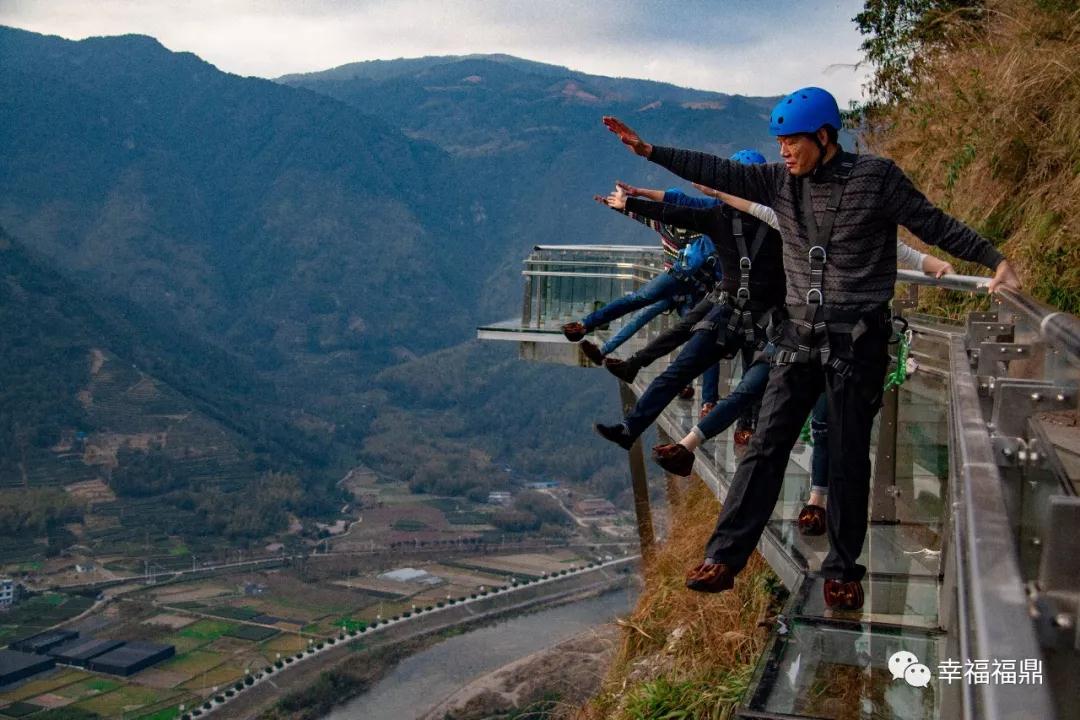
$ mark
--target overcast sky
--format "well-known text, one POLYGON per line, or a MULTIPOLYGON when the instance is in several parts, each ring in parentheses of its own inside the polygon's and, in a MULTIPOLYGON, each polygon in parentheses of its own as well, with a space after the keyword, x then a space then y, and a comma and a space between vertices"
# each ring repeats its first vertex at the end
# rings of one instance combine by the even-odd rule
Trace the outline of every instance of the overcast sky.
POLYGON ((500 52, 597 74, 652 79, 697 88, 752 95, 776 95, 805 85, 821 85, 833 91, 842 104, 858 96, 866 70, 858 69, 860 36, 851 20, 862 7, 861 0, 633 0, 601 2, 585 0, 0 0, 0 24, 76 39, 92 36, 138 33, 154 36, 171 50, 192 52, 228 72, 272 78, 288 73, 321 70, 354 61, 432 55, 500 52))

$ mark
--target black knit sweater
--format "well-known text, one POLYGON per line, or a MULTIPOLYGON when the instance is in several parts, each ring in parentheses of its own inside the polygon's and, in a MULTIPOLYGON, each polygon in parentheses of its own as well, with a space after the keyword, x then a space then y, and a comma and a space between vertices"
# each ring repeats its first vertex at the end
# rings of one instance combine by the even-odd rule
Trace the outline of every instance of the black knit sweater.
MULTIPOLYGON (((627 199, 626 210, 664 223, 709 235, 716 247, 722 274, 721 288, 733 294, 738 290, 740 277, 739 261, 740 253, 733 234, 732 215, 738 211, 723 205, 702 209, 657 202, 632 197, 627 199)), ((750 283, 751 300, 765 307, 772 307, 783 303, 785 295, 785 283, 782 259, 782 243, 778 232, 769 228, 751 266, 750 283)), ((745 241, 748 249, 752 247, 755 235, 762 222, 751 216, 741 213, 745 241)))
MULTIPOLYGON (((1004 257, 974 230, 932 205, 891 160, 873 155, 858 155, 850 174, 835 219, 823 281, 824 304, 841 310, 862 311, 876 308, 892 299, 896 277, 896 226, 903 225, 924 242, 941 247, 955 257, 978 262, 994 270, 1004 257)), ((802 180, 791 175, 783 164, 746 165, 699 152, 654 146, 649 159, 682 177, 775 209, 784 243, 783 262, 787 279, 787 304, 804 304, 810 284, 810 269, 807 254, 811 245, 800 210, 803 201, 802 180)), ((830 180, 840 153, 812 175, 810 194, 815 217, 820 225, 831 189, 830 180)))

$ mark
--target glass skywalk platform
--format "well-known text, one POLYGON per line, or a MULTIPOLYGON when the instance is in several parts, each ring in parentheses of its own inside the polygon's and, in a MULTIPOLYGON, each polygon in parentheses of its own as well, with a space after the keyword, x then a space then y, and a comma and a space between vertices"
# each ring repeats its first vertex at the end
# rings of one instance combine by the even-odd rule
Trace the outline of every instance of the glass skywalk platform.
MULTIPOLYGON (((875 422, 869 532, 861 561, 869 568, 864 609, 847 614, 825 608, 818 569, 828 549, 827 537, 802 537, 794 522, 809 493, 810 448, 799 442, 790 460, 781 495, 758 548, 791 593, 738 715, 748 718, 1080 718, 1077 611, 1080 606, 1080 559, 1075 535, 1080 509, 1076 492, 1080 453, 1080 429, 1070 433, 1061 418, 1076 415, 1080 356, 1080 322, 1017 293, 1002 293, 993 312, 970 314, 962 324, 909 311, 917 369, 886 404, 875 422), (982 682, 980 662, 1039 662, 1043 682, 982 682), (933 676, 924 688, 891 673, 889 659, 898 651, 912 652, 933 676), (971 673, 954 679, 954 664, 968 661, 971 673)), ((590 366, 576 346, 564 340, 559 327, 634 288, 662 270, 658 251, 648 247, 539 246, 526 261, 522 317, 477 329, 480 339, 517 341, 523 359, 590 366)), ((722 500, 741 455, 727 432, 698 448, 695 472, 722 500)), ((952 276, 937 282, 917 273, 900 272, 908 288, 898 293, 897 308, 912 310, 918 285, 934 284, 966 292, 979 292, 983 279, 952 276)), ((686 434, 698 418, 699 402, 675 400, 656 422, 662 437, 674 441, 686 434)), ((674 318, 660 316, 615 354, 625 357, 664 329, 674 318)), ((621 388, 636 398, 666 365, 663 360, 642 371, 632 385, 621 388)), ((721 363, 721 396, 738 381, 737 361, 721 363)), ((596 333, 600 341, 617 331, 629 316, 596 333)))

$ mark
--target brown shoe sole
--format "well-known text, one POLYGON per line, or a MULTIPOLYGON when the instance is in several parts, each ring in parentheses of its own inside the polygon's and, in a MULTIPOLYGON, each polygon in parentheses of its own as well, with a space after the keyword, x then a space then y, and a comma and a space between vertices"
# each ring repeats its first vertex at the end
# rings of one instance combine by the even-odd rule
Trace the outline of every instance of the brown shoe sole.
POLYGON ((855 611, 861 609, 864 604, 864 592, 860 581, 852 581, 844 582, 828 579, 823 586, 823 595, 826 606, 831 609, 841 611, 855 611))
POLYGON ((734 576, 725 564, 707 564, 702 563, 690 570, 687 574, 685 584, 687 588, 698 592, 709 593, 716 593, 731 589, 734 585, 734 576))
POLYGON ((799 513, 797 521, 798 528, 800 533, 805 536, 819 536, 825 534, 827 527, 827 518, 825 509, 814 505, 806 505, 799 513))
POLYGON ((677 476, 686 477, 690 475, 695 461, 695 455, 680 445, 675 446, 660 445, 653 447, 652 459, 666 471, 677 476), (661 448, 674 447, 680 448, 669 453, 661 453, 661 448))

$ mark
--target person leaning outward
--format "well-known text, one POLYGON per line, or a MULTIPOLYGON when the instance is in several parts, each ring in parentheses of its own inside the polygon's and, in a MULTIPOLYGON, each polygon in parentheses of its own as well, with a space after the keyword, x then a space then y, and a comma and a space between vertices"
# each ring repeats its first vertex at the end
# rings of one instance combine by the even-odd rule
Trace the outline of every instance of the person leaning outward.
MULTIPOLYGON (((664 254, 665 272, 655 276, 641 287, 606 304, 578 321, 566 323, 561 328, 564 335, 570 342, 581 342, 582 351, 590 361, 597 365, 602 364, 607 353, 615 348, 609 345, 607 350, 583 338, 592 330, 645 307, 645 315, 637 318, 638 322, 632 322, 633 330, 619 335, 619 345, 651 318, 672 307, 679 309, 681 314, 707 290, 697 277, 679 272, 678 260, 683 249, 701 235, 669 224, 656 222, 632 212, 623 213, 647 225, 659 234, 664 254)), ((655 190, 661 198, 666 194, 655 190)), ((703 197, 703 201, 716 202, 703 197)))
POLYGON ((972 229, 933 206, 893 162, 880 156, 847 154, 839 145, 840 113, 833 95, 819 88, 803 88, 780 100, 770 115, 770 132, 777 137, 783 164, 745 166, 709 154, 650 145, 615 117, 604 117, 604 122, 631 150, 685 178, 773 208, 781 226, 787 287, 784 317, 758 421, 758 427, 735 474, 703 562, 689 571, 686 586, 697 591, 717 592, 729 589, 757 544, 778 497, 788 459, 804 420, 822 390, 826 393, 829 450, 827 530, 831 548, 822 565, 825 604, 833 609, 856 610, 863 605, 862 579, 867 569, 858 563, 867 530, 871 428, 882 399, 891 325, 889 307, 896 279, 896 234, 898 225, 955 256, 983 264, 994 271, 989 290, 1020 283, 1001 253, 972 229))
MULTIPOLYGON (((589 340, 582 340, 579 344, 582 353, 595 365, 603 364, 607 356, 618 349, 656 316, 673 309, 682 317, 686 316, 692 304, 701 298, 712 283, 703 281, 698 273, 680 273, 677 265, 684 247, 700 238, 702 234, 664 225, 654 220, 619 209, 620 213, 659 233, 664 260, 664 272, 675 276, 684 285, 674 286, 671 295, 661 290, 657 295, 660 299, 640 310, 612 336, 600 346, 589 340)), ((673 202, 681 197, 693 200, 675 187, 668 190, 641 190, 659 201, 669 198, 666 202, 673 202)), ((610 207, 604 198, 594 195, 596 202, 610 207)), ((576 323, 570 323, 563 326, 563 331, 575 329, 576 323)), ((703 202, 717 204, 717 200, 702 198, 703 202)), ((621 182, 616 183, 616 192, 620 192, 621 182)), ((614 312, 611 308, 605 306, 605 312, 614 312)), ((632 296, 625 296, 615 303, 632 296)))
MULTIPOLYGON (((711 238, 718 255, 722 278, 712 292, 708 305, 701 303, 687 318, 706 312, 702 319, 689 329, 681 324, 673 341, 675 348, 689 335, 679 355, 653 380, 632 409, 618 424, 595 424, 596 431, 606 439, 628 449, 674 398, 678 390, 721 360, 733 357, 745 349, 758 350, 765 346, 765 331, 772 311, 784 300, 784 281, 780 235, 766 224, 724 205, 703 209, 682 207, 614 194, 608 200, 615 205, 624 202, 627 210, 662 222, 699 231, 711 238)), ((759 156, 746 162, 765 159, 759 156)))

